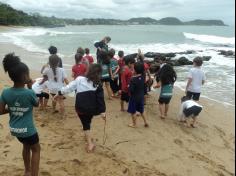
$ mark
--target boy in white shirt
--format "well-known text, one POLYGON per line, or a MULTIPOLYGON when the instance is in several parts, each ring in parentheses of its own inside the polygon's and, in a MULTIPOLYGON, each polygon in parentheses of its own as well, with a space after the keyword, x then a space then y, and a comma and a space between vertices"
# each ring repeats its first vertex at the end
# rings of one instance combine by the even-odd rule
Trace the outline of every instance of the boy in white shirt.
POLYGON ((185 92, 187 97, 188 95, 189 99, 193 99, 195 101, 199 101, 200 96, 201 92, 201 88, 203 84, 204 84, 206 79, 205 74, 202 70, 201 67, 203 62, 202 59, 203 58, 197 57, 193 60, 193 65, 194 67, 190 69, 188 76, 188 80, 185 92))
POLYGON ((200 113, 202 110, 202 106, 197 103, 194 101, 189 99, 189 97, 185 96, 181 98, 181 106, 179 114, 179 118, 180 122, 186 122, 187 126, 195 128, 196 127, 195 123, 196 124, 197 117, 200 113), (189 118, 192 118, 192 122, 190 122, 191 119, 189 118))

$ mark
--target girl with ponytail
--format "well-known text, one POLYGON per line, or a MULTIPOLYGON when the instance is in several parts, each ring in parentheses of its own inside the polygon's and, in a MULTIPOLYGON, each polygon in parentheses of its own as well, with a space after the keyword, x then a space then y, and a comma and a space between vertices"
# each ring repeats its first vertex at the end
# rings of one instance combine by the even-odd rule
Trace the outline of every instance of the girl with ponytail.
POLYGON ((39 137, 33 121, 33 107, 38 106, 38 100, 35 94, 32 90, 24 88, 26 83, 28 87, 30 87, 31 81, 29 74, 29 69, 26 64, 22 63, 19 57, 15 56, 14 53, 11 53, 6 55, 2 62, 4 70, 8 73, 9 76, 13 82, 13 86, 10 88, 4 89, 1 95, 0 100, 0 115, 4 114, 9 113, 10 118, 9 122, 10 130, 11 134, 17 138, 23 145, 23 152, 22 152, 25 168, 25 176, 36 176, 38 175, 40 156, 40 150, 39 137))
MULTIPOLYGON (((57 55, 54 54, 49 57, 49 62, 50 68, 46 68, 43 72, 43 75, 47 76, 49 81, 48 86, 49 91, 53 98, 54 97, 57 93, 64 85, 64 83, 68 84, 69 82, 67 79, 66 73, 65 73, 64 69, 59 67, 60 59, 57 55)), ((54 113, 59 112, 56 110, 56 106, 57 102, 58 101, 60 108, 60 112, 62 115, 63 118, 64 116, 64 102, 63 98, 59 98, 56 100, 57 99, 52 98, 52 102, 53 110, 54 113)))

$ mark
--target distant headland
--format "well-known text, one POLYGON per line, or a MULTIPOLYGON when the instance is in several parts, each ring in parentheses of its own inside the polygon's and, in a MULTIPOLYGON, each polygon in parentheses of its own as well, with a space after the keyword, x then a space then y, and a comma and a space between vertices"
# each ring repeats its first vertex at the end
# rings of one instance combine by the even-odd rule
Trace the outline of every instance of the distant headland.
POLYGON ((153 19, 148 17, 132 18, 128 20, 108 19, 99 18, 93 19, 92 18, 88 19, 68 19, 53 17, 55 16, 49 17, 42 16, 38 13, 28 14, 22 11, 14 9, 9 5, 0 2, 0 25, 12 25, 31 26, 54 27, 62 27, 68 25, 188 25, 211 26, 228 26, 221 20, 208 20, 198 19, 191 21, 184 22, 174 17, 169 17, 163 18, 159 20, 153 19))

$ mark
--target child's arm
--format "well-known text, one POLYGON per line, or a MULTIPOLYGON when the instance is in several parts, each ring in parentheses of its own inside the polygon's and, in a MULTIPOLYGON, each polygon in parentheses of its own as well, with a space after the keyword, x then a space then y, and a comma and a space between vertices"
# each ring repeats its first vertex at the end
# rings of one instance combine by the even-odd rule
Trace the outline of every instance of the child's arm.
POLYGON ((64 78, 64 81, 67 86, 69 83, 68 79, 66 78, 64 78))
POLYGON ((192 78, 188 78, 187 85, 186 86, 185 93, 187 93, 189 87, 192 81, 192 78))
POLYGON ((184 104, 182 103, 180 107, 179 116, 180 117, 178 117, 180 121, 183 120, 184 115, 183 112, 184 108, 184 104))
POLYGON ((116 70, 113 74, 114 77, 120 70, 120 66, 118 65, 116 70))
POLYGON ((111 77, 112 80, 114 80, 114 78, 111 67, 109 67, 109 73, 111 77))
POLYGON ((9 113, 8 108, 6 108, 6 104, 1 102, 0 103, 0 115, 6 114, 9 113))

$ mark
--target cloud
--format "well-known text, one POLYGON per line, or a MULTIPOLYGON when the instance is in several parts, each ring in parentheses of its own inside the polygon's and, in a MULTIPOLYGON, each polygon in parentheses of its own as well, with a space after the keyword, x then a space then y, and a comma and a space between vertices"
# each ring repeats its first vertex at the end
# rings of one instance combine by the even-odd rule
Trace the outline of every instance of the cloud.
POLYGON ((124 19, 128 19, 134 17, 146 17, 148 16, 153 18, 158 19, 165 17, 172 16, 179 18, 183 20, 191 20, 199 18, 206 19, 222 19, 227 23, 234 24, 235 15, 235 1, 231 0, 173 0, 88 0, 66 0, 40 0, 36 1, 28 0, 0 0, 2 2, 8 3, 15 8, 31 13, 38 12, 43 15, 49 16, 53 15, 59 17, 80 19, 85 18, 107 18, 124 19))

